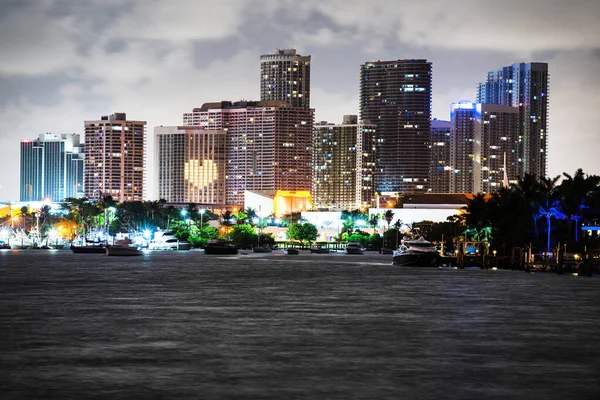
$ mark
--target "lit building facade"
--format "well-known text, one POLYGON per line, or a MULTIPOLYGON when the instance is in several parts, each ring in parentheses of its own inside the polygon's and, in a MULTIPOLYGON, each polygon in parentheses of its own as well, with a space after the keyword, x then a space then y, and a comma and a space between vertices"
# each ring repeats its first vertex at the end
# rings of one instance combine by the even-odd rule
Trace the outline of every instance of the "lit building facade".
POLYGON ((374 204, 375 190, 374 181, 375 159, 375 147, 376 125, 358 123, 356 116, 345 116, 342 124, 338 125, 322 122, 314 126, 313 155, 313 166, 314 170, 312 194, 313 204, 315 208, 334 210, 354 210, 363 207, 368 208, 374 204))
POLYGON ((260 60, 261 66, 260 97, 261 101, 288 101, 292 107, 310 108, 310 66, 311 56, 302 56, 296 53, 296 49, 275 49, 275 54, 269 54, 261 55, 260 60))
POLYGON ((38 139, 32 141, 26 140, 21 143, 21 157, 20 202, 41 201, 61 202, 68 198, 81 198, 84 194, 83 176, 84 164, 84 153, 78 134, 54 134, 47 133, 39 135, 38 139))
POLYGON ((423 192, 429 190, 430 150, 429 146, 431 106, 432 64, 425 59, 368 62, 360 66, 360 118, 363 122, 375 124, 377 128, 376 147, 376 190, 384 194, 423 192))
POLYGON ((192 126, 176 126, 168 127, 158 126, 154 128, 155 142, 155 163, 157 171, 157 194, 159 199, 164 199, 169 203, 194 203, 209 206, 225 207, 226 134, 224 130, 210 130, 192 126))
POLYGON ((489 104, 482 104, 462 101, 451 106, 451 119, 452 129, 451 134, 452 148, 450 161, 454 174, 449 190, 454 193, 490 193, 498 191, 503 185, 505 172, 504 160, 506 156, 506 175, 510 183, 516 182, 519 165, 517 152, 519 141, 518 125, 519 121, 519 108, 489 104))
POLYGON ((451 122, 447 121, 435 119, 431 121, 431 130, 430 143, 431 153, 430 176, 429 178, 431 191, 433 193, 451 193, 451 183, 454 173, 454 169, 450 164, 453 149, 451 137, 451 122))
POLYGON ((546 176, 547 170, 548 107, 549 97, 549 76, 547 63, 519 63, 488 72, 487 82, 479 83, 477 93, 477 103, 492 104, 516 107, 519 109, 519 142, 517 151, 518 175, 530 174, 536 177, 546 176))
POLYGON ((244 205, 244 193, 248 190, 260 191, 271 190, 311 190, 312 182, 312 128, 314 121, 314 110, 306 108, 290 106, 288 102, 280 101, 259 102, 234 102, 207 103, 182 117, 184 125, 196 125, 209 129, 226 130, 226 179, 225 188, 227 205, 244 205))
POLYGON ((119 202, 128 201, 142 201, 144 196, 145 154, 145 137, 146 121, 127 121, 125 113, 116 113, 109 116, 102 116, 100 120, 90 121, 85 121, 85 166, 84 170, 85 184, 85 196, 93 200, 109 195, 119 202))

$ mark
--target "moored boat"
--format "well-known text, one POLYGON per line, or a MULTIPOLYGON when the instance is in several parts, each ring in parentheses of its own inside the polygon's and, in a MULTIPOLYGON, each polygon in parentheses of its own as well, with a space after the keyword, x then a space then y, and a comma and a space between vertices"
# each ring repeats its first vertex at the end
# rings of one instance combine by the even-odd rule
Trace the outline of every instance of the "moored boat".
POLYGON ((435 245, 421 237, 419 239, 407 240, 403 241, 398 250, 393 253, 393 264, 401 266, 432 267, 437 265, 438 256, 438 251, 435 245))
POLYGON ((311 247, 310 247, 309 251, 311 252, 309 253, 323 254, 331 252, 328 250, 330 249, 325 248, 320 245, 316 245, 311 247))
POLYGON ((265 246, 259 246, 253 247, 253 252, 256 253, 271 253, 272 251, 271 247, 267 245, 265 246))
POLYGON ((364 254, 365 251, 362 245, 358 242, 348 242, 347 246, 346 247, 346 253, 356 255, 360 254, 364 254))
POLYGON ((73 252, 73 253, 86 254, 105 254, 105 246, 102 244, 98 245, 81 245, 83 246, 71 245, 70 247, 73 252))
POLYGON ((112 245, 108 245, 105 247, 107 256, 138 256, 143 255, 143 252, 135 245, 133 243, 130 239, 126 238, 124 239, 118 240, 112 245))
POLYGON ((155 233, 155 239, 149 244, 148 248, 151 250, 191 250, 193 246, 192 244, 184 240, 180 240, 176 237, 175 237, 171 231, 162 231, 155 233))
POLYGON ((287 248, 287 254, 290 255, 297 255, 299 254, 299 250, 295 248, 287 248))
POLYGON ((205 254, 222 255, 238 254, 238 249, 234 246, 221 239, 211 239, 205 247, 205 254))

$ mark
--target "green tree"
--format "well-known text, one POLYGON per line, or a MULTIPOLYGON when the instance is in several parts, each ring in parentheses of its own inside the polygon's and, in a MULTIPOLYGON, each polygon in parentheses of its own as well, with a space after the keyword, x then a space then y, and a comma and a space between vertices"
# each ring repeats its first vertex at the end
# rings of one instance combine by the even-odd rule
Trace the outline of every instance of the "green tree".
POLYGON ((249 224, 236 224, 233 228, 230 236, 233 243, 237 246, 241 248, 250 248, 254 246, 257 242, 257 236, 255 232, 253 227, 249 224))
POLYGON ((307 222, 291 223, 286 231, 286 235, 289 239, 298 240, 303 244, 307 241, 309 246, 315 241, 318 236, 318 230, 316 226, 307 222))
POLYGON ((386 221, 388 226, 387 229, 389 231, 391 223, 395 214, 394 213, 392 210, 386 210, 386 211, 383 216, 386 221))

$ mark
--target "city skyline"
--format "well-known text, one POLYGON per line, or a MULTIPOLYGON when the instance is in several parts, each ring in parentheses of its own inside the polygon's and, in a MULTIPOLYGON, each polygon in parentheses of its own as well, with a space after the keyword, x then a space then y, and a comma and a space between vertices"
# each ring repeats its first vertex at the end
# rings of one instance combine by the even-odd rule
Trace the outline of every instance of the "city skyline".
MULTIPOLYGON (((296 48, 301 55, 311 55, 311 105, 316 111, 315 120, 340 123, 343 114, 358 114, 360 65, 368 61, 420 58, 433 62, 432 117, 449 120, 450 105, 461 100, 475 101, 476 84, 484 81, 489 71, 512 62, 545 62, 549 63, 551 100, 549 113, 548 176, 572 172, 580 166, 588 174, 600 174, 595 156, 600 150, 600 141, 595 131, 600 119, 594 111, 600 104, 600 82, 594 75, 600 64, 600 36, 595 21, 600 15, 600 5, 590 0, 566 4, 545 1, 543 10, 530 2, 485 3, 475 8, 472 2, 446 4, 442 2, 408 3, 400 7, 388 7, 384 3, 308 1, 291 13, 291 2, 267 2, 267 8, 254 9, 251 2, 215 4, 206 12, 201 2, 180 3, 178 7, 170 7, 168 2, 156 1, 153 8, 135 0, 119 6, 90 1, 74 5, 3 2, 0 6, 0 37, 11 39, 0 42, 5 61, 0 66, 0 169, 10 172, 0 177, 0 201, 19 199, 19 142, 45 133, 84 133, 83 121, 120 110, 135 119, 148 121, 149 140, 154 125, 179 126, 182 112, 212 100, 259 100, 260 56, 279 48, 296 48), (214 14, 198 25, 195 17, 200 11, 214 14), (142 28, 131 29, 130 18, 145 19, 142 28), (464 11, 473 16, 470 24, 460 23, 464 11)), ((146 176, 151 177, 155 166, 151 164, 146 176)), ((151 142, 148 154, 153 154, 151 142)))

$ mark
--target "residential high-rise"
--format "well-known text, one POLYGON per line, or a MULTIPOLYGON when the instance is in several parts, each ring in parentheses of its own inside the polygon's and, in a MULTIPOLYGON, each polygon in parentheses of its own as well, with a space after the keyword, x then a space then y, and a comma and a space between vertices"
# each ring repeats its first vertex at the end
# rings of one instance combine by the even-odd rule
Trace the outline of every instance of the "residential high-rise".
POLYGON ((146 121, 127 121, 125 113, 116 113, 109 116, 102 116, 100 120, 85 121, 85 166, 84 170, 85 184, 85 196, 93 200, 97 200, 104 196, 111 196, 118 201, 134 201, 143 200, 145 184, 144 180, 145 170, 145 135, 146 121))
POLYGON ((315 125, 314 129, 313 152, 313 166, 314 170, 312 194, 313 206, 317 208, 324 208, 332 210, 353 210, 374 205, 375 190, 373 177, 375 166, 375 137, 376 129, 375 125, 358 123, 356 116, 346 115, 342 124, 338 125, 322 122, 315 125))
POLYGON ((519 109, 515 107, 475 103, 462 101, 451 105, 451 117, 452 129, 451 134, 452 148, 450 161, 454 174, 450 187, 450 192, 461 193, 497 192, 503 184, 504 170, 504 158, 506 154, 506 174, 512 182, 516 181, 518 168, 518 156, 517 158, 519 109))
POLYGON ((261 55, 260 59, 261 65, 261 74, 260 97, 261 101, 287 101, 294 107, 310 108, 310 66, 311 56, 302 56, 296 53, 296 49, 275 49, 275 54, 269 54, 261 55))
POLYGON ((48 200, 54 202, 60 202, 69 197, 76 198, 83 197, 83 169, 84 157, 83 148, 80 144, 80 138, 78 134, 54 134, 46 133, 39 135, 38 139, 32 141, 26 140, 21 142, 21 159, 20 198, 21 202, 48 200))
POLYGON ((431 121, 431 133, 430 140, 431 156, 430 175, 429 180, 432 193, 451 193, 450 187, 454 172, 450 162, 453 148, 451 138, 451 122, 447 121, 435 119, 431 121))
POLYGON ((488 73, 487 81, 479 84, 477 92, 477 102, 517 107, 519 111, 519 143, 517 152, 518 158, 518 175, 530 174, 536 177, 546 176, 548 160, 547 156, 549 81, 548 64, 535 62, 515 64, 495 70, 488 73))
POLYGON ((411 60, 379 61, 361 64, 360 79, 360 118, 363 122, 376 124, 377 129, 376 172, 376 190, 384 194, 419 192, 427 191, 430 187, 428 180, 431 156, 429 146, 431 106, 432 64, 425 59, 411 60))
POLYGON ((226 130, 226 201, 228 205, 244 205, 244 194, 246 190, 310 190, 312 185, 312 128, 314 120, 314 109, 294 107, 283 101, 255 102, 225 102, 207 103, 189 113, 185 113, 183 117, 184 125, 198 125, 207 129, 226 130))
POLYGON ((155 164, 157 168, 157 192, 159 199, 164 199, 170 203, 194 203, 206 206, 215 206, 224 207, 226 203, 225 195, 226 135, 225 130, 208 130, 201 127, 187 126, 174 126, 168 127, 158 126, 154 128, 155 142, 155 164))

